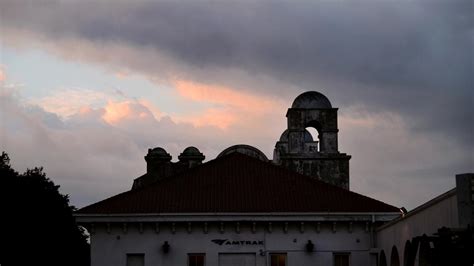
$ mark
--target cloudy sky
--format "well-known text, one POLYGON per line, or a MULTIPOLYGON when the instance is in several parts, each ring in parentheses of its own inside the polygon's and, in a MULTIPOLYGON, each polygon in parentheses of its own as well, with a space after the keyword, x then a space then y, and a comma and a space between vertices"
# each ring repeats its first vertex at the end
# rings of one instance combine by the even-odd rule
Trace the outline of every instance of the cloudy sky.
POLYGON ((80 207, 129 189, 133 179, 145 172, 144 156, 150 147, 163 146, 175 159, 186 146, 195 145, 211 160, 226 147, 239 143, 254 145, 272 158, 275 142, 286 127, 286 111, 296 96, 305 91, 316 90, 326 95, 339 110, 340 151, 351 154, 351 190, 370 196, 394 205, 412 208, 455 186, 454 174, 474 171, 474 84, 473 57, 474 39, 473 4, 471 0, 394 1, 390 0, 248 1, 70 1, 28 1, 0 0, 0 149, 8 152, 16 169, 23 172, 27 167, 44 166, 47 175, 69 195, 73 204, 80 207))

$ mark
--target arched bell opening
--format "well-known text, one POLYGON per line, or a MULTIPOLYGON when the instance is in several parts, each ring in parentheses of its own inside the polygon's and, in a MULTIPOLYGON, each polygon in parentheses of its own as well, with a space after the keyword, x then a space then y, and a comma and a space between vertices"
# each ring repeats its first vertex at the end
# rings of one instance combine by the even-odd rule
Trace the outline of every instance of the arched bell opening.
POLYGON ((322 131, 322 126, 320 122, 314 120, 307 123, 306 124, 305 130, 309 132, 311 134, 313 141, 310 143, 305 144, 305 151, 308 152, 319 152, 323 151, 322 146, 323 148, 324 140, 324 134, 322 131))
POLYGON ((311 135, 311 139, 305 138, 305 152, 313 153, 318 152, 320 151, 319 140, 319 133, 317 129, 313 127, 306 127, 305 130, 311 135))

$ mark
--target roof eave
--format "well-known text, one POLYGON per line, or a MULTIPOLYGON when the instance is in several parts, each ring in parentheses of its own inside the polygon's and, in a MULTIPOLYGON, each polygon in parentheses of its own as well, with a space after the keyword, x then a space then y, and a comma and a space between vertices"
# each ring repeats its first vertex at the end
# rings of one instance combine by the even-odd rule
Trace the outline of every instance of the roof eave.
POLYGON ((328 212, 288 213, 283 212, 281 213, 140 213, 106 214, 82 214, 77 213, 74 215, 79 223, 123 222, 172 222, 227 221, 300 221, 298 222, 310 221, 316 222, 333 221, 388 222, 400 216, 400 212, 328 212))

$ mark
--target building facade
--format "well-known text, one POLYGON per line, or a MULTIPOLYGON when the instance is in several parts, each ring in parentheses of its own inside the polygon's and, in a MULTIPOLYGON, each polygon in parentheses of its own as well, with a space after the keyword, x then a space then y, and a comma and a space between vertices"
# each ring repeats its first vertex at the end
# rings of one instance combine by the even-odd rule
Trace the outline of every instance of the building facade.
POLYGON ((337 111, 325 96, 317 92, 306 92, 296 98, 287 113, 288 126, 275 145, 274 157, 271 161, 257 148, 246 145, 235 145, 226 149, 214 159, 203 163, 205 156, 195 147, 187 147, 178 158, 179 162, 171 162, 171 156, 162 148, 150 149, 145 157, 148 172, 134 180, 131 190, 83 208, 76 212, 77 221, 87 228, 91 236, 91 261, 93 266, 132 265, 148 266, 165 265, 214 266, 258 266, 317 265, 358 266, 377 265, 379 258, 377 228, 401 215, 399 208, 353 192, 349 191, 349 164, 350 156, 339 151, 338 140, 337 111), (319 132, 318 140, 314 140, 307 130, 308 126, 315 128, 319 132))
POLYGON ((472 226, 474 222, 474 174, 461 174, 456 176, 456 187, 441 195, 404 214, 398 218, 376 229, 377 246, 380 252, 380 265, 402 265, 406 266, 425 265, 447 265, 470 266, 474 264, 474 251, 472 226))

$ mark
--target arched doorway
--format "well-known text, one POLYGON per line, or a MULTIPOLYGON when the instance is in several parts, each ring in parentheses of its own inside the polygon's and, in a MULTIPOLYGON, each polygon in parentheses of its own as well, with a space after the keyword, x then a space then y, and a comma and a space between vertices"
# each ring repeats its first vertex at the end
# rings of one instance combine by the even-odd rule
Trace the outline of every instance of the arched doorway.
POLYGON ((385 252, 382 250, 380 254, 379 263, 380 266, 387 266, 387 262, 385 252))
POLYGON ((414 261, 415 261, 414 257, 415 257, 416 250, 412 250, 414 249, 412 244, 408 239, 405 244, 405 246, 403 256, 403 261, 404 261, 403 265, 406 266, 414 266, 414 261))
POLYGON ((399 254, 397 249, 396 246, 393 246, 391 251, 390 262, 390 266, 400 266, 399 254))

